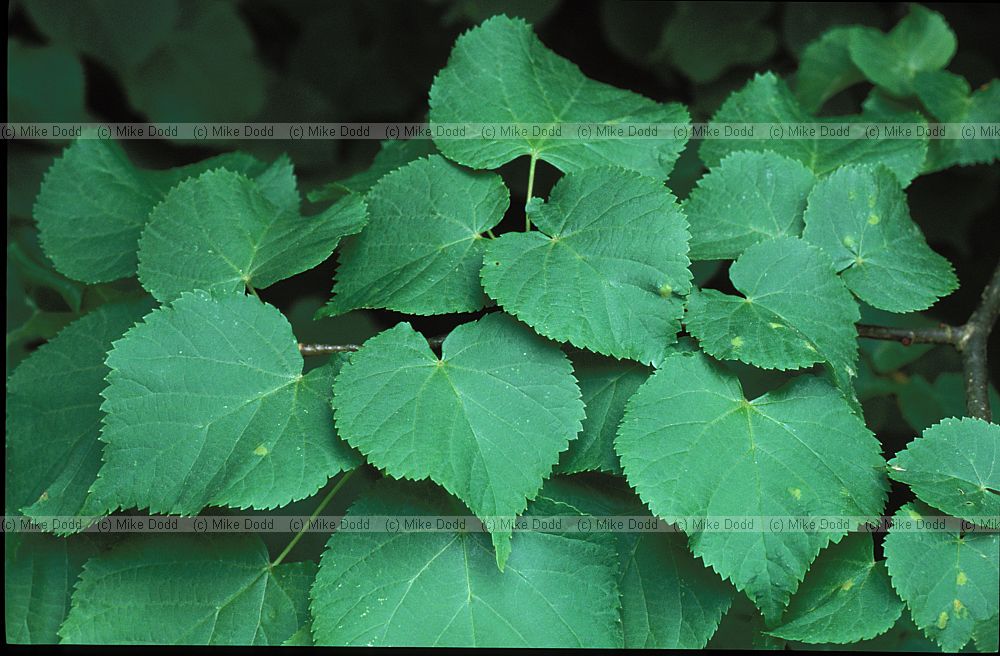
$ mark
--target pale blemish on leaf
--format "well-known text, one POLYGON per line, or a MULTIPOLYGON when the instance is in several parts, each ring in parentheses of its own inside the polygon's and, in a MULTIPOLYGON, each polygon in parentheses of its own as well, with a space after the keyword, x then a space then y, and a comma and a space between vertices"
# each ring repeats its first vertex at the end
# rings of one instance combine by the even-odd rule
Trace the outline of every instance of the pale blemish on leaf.
POLYGON ((733 348, 739 348, 744 344, 743 340, 740 336, 736 336, 731 339, 731 344, 733 348))
POLYGON ((966 585, 968 581, 968 577, 964 571, 959 571, 956 577, 956 582, 958 586, 966 585))
POLYGON ((943 630, 947 625, 949 617, 947 611, 942 611, 939 615, 936 624, 938 628, 943 630))
POLYGON ((801 499, 802 494, 801 489, 792 487, 788 489, 789 494, 797 500, 801 499))
POLYGON ((266 456, 269 452, 266 446, 262 444, 257 446, 254 450, 254 454, 261 457, 266 456))
POLYGON ((854 581, 855 580, 851 579, 846 581, 840 586, 840 590, 845 592, 850 590, 854 585, 854 581))
POLYGON ((867 222, 871 225, 877 225, 880 221, 880 217, 876 214, 873 213, 869 215, 867 222))

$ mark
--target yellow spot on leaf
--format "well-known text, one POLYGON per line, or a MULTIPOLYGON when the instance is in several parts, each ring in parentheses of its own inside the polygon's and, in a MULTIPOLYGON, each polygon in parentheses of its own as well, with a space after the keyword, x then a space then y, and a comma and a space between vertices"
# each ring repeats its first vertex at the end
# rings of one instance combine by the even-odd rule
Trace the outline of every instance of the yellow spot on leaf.
POLYGON ((854 579, 846 581, 840 586, 841 590, 846 592, 852 588, 854 584, 854 579))
POLYGON ((660 297, 669 297, 673 291, 671 286, 667 284, 663 284, 658 290, 660 297))
POLYGON ((772 329, 778 329, 786 327, 784 325, 780 323, 770 322, 769 324, 772 329))
POLYGON ((739 348, 743 345, 743 341, 741 337, 740 336, 736 336, 731 339, 731 344, 733 348, 739 348))
POLYGON ((956 577, 956 583, 961 586, 966 585, 968 581, 968 577, 963 571, 959 571, 956 577))
POLYGON ((801 499, 802 494, 801 489, 797 488, 788 488, 788 492, 796 499, 801 499))
POLYGON ((964 618, 968 615, 968 611, 962 602, 958 599, 953 599, 953 607, 955 612, 955 616, 960 618, 964 618))
POLYGON ((924 518, 920 514, 911 508, 907 508, 907 513, 911 519, 916 520, 921 520, 924 518))
POLYGON ((255 448, 254 454, 262 457, 267 455, 270 451, 262 444, 255 448))
POLYGON ((880 217, 874 213, 869 215, 868 219, 868 223, 871 225, 877 225, 880 221, 880 217))
POLYGON ((855 245, 855 241, 852 236, 845 236, 842 241, 845 246, 849 248, 853 247, 855 245))
POLYGON ((946 611, 942 611, 939 616, 936 625, 939 629, 943 629, 947 626, 948 620, 948 614, 946 611))
POLYGON ((874 196, 869 196, 868 199, 868 204, 869 208, 874 208, 876 204, 876 197, 874 196))

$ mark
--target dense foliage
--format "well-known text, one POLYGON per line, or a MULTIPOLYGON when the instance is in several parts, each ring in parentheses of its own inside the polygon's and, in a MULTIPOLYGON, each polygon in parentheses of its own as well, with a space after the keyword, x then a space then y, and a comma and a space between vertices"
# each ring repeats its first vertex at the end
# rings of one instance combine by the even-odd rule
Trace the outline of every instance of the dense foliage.
MULTIPOLYGON (((672 130, 660 138, 579 140, 531 136, 382 142, 373 162, 358 167, 355 153, 331 163, 316 143, 247 142, 225 153, 157 159, 158 142, 73 141, 52 161, 52 144, 10 144, 5 515, 42 521, 55 516, 88 518, 46 532, 5 533, 6 638, 9 642, 592 647, 816 647, 995 651, 1000 607, 1000 533, 971 526, 1000 515, 1000 426, 990 421, 985 339, 1000 304, 1000 278, 979 298, 997 258, 996 238, 967 240, 965 230, 996 198, 998 139, 690 139, 672 130), (86 532, 92 517, 320 515, 477 516, 490 531, 176 534, 86 532), (514 531, 496 517, 613 516, 674 522, 680 531, 514 531), (956 174, 947 222, 918 222, 914 191, 927 179, 956 174), (705 522, 766 517, 853 518, 816 529, 702 531, 705 522), (966 530, 942 531, 916 520, 944 515, 967 521, 966 530), (888 516, 898 520, 886 534, 855 529, 888 516), (986 402, 965 399, 970 375, 986 402)), ((527 20, 550 25, 568 10, 555 3, 434 3, 435 19, 471 26, 431 66, 440 69, 420 95, 429 123, 807 123, 833 116, 840 123, 1000 123, 1000 81, 974 87, 958 73, 957 37, 941 13, 913 4, 892 22, 876 7, 603 5, 595 14, 616 56, 637 70, 691 82, 689 102, 661 102, 590 77, 542 41, 527 20), (780 70, 779 43, 798 63, 780 70)), ((363 7, 298 7, 297 41, 275 57, 299 75, 283 78, 259 62, 250 28, 282 14, 269 4, 120 3, 121 29, 102 19, 106 5, 25 0, 15 9, 8 85, 11 121, 85 120, 84 70, 116 80, 117 99, 148 120, 229 120, 264 116, 274 98, 293 99, 305 120, 332 111, 332 100, 379 117, 406 103, 417 62, 383 36, 352 34, 346 16, 373 30, 363 7), (387 73, 376 81, 337 67, 326 97, 310 63, 337 50, 368 52, 387 73), (64 80, 54 97, 38 78, 64 80)))

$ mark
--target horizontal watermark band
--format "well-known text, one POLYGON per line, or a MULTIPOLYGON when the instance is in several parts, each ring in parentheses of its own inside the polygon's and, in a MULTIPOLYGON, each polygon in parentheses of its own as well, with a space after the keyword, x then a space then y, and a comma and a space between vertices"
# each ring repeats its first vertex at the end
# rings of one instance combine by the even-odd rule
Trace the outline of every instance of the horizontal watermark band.
POLYGON ((178 140, 207 141, 262 140, 384 140, 391 139, 518 140, 522 139, 582 141, 589 142, 630 140, 722 139, 773 140, 827 140, 940 139, 944 140, 987 141, 1000 140, 1000 123, 905 123, 845 122, 777 123, 420 123, 149 123, 2 123, 0 129, 5 140, 63 139, 140 140, 168 138, 178 140))
POLYGON ((647 516, 528 516, 518 517, 351 515, 311 517, 291 515, 287 516, 233 515, 185 517, 120 515, 103 517, 64 516, 41 517, 3 516, 4 533, 71 532, 129 533, 263 533, 333 532, 390 533, 527 531, 558 533, 778 533, 911 532, 915 531, 950 532, 1000 532, 1000 516, 985 516, 962 519, 944 515, 893 517, 826 516, 751 516, 675 517, 668 520, 647 516))

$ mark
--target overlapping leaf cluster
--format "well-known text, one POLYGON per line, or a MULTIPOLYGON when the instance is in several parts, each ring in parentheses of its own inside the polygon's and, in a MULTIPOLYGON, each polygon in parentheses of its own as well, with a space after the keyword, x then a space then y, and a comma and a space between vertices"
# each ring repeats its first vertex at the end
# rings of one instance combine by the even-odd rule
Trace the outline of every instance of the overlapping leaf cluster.
MULTIPOLYGON (((303 215, 293 167, 286 157, 269 164, 239 153, 168 171, 139 170, 116 145, 81 139, 51 167, 34 206, 43 248, 59 272, 87 284, 136 277, 147 294, 140 300, 104 305, 66 328, 25 361, 8 380, 6 513, 99 516, 125 509, 189 516, 217 506, 270 510, 313 495, 333 477, 368 463, 385 476, 350 508, 350 515, 475 515, 479 517, 625 515, 676 524, 680 532, 589 534, 517 532, 494 523, 492 532, 333 533, 320 563, 274 563, 258 537, 169 536, 96 543, 87 537, 20 536, 6 544, 8 640, 21 641, 474 646, 704 647, 738 595, 751 601, 766 639, 824 644, 862 641, 889 631, 904 612, 941 647, 988 646, 997 629, 997 534, 893 530, 877 562, 871 537, 850 529, 702 531, 698 524, 718 518, 882 516, 890 474, 920 498, 899 516, 952 515, 973 523, 1000 512, 1000 428, 978 419, 949 419, 930 428, 889 463, 861 415, 855 384, 861 304, 898 314, 926 309, 958 286, 950 263, 930 248, 908 212, 905 188, 917 175, 949 164, 991 161, 997 154, 919 140, 705 141, 698 152, 709 170, 682 203, 664 184, 686 142, 673 136, 638 141, 503 137, 484 140, 439 139, 429 148, 386 142, 372 169, 310 196, 337 200, 319 214, 303 215), (304 373, 295 335, 280 310, 255 298, 255 291, 314 267, 337 251, 339 265, 326 315, 370 307, 417 315, 480 312, 448 334, 438 352, 406 321, 369 339, 358 352, 304 373), (510 209, 510 191, 496 169, 521 157, 563 173, 546 199, 528 198, 525 232, 494 233, 510 209), (791 373, 786 383, 753 399, 745 393, 734 362, 791 373), (692 260, 727 260, 734 294, 693 285, 692 260)), ((725 101, 713 121, 803 123, 846 83, 874 83, 871 107, 845 121, 884 121, 977 120, 996 110, 985 89, 972 94, 945 67, 955 40, 939 15, 917 6, 891 33, 839 27, 805 48, 794 92, 773 73, 759 75, 725 101)), ((597 82, 545 47, 525 22, 498 16, 462 35, 429 93, 431 123, 682 123, 688 111, 597 82)), ((696 66, 676 44, 664 49, 679 68, 696 66)))

